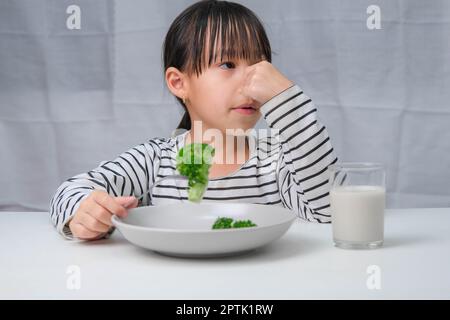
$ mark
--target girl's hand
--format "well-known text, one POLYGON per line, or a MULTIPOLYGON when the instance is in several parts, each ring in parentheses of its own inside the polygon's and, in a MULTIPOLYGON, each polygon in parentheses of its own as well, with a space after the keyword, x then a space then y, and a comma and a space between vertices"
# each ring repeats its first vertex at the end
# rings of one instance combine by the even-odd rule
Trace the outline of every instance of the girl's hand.
POLYGON ((70 222, 69 227, 73 235, 78 238, 84 240, 94 240, 102 238, 104 237, 113 225, 111 219, 112 215, 116 215, 120 217, 126 217, 128 214, 127 210, 137 206, 138 202, 137 198, 133 197, 113 197, 104 191, 99 190, 95 190, 86 198, 82 201, 76 212, 70 222))
POLYGON ((272 64, 265 60, 247 67, 244 73, 244 81, 241 89, 241 93, 262 105, 273 97, 290 87, 294 84, 276 69, 272 64))

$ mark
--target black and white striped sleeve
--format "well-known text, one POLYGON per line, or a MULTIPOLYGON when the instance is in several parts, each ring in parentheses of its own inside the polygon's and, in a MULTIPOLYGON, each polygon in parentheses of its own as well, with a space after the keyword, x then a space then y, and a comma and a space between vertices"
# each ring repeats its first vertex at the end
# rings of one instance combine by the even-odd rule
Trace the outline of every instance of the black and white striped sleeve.
POLYGON ((139 205, 147 205, 151 200, 149 197, 149 185, 155 181, 154 163, 156 156, 156 152, 149 142, 132 148, 122 154, 112 161, 102 161, 98 167, 86 173, 79 174, 70 178, 61 184, 58 188, 50 203, 50 218, 59 233, 67 239, 73 239, 73 236, 68 226, 68 223, 77 210, 82 200, 88 196, 94 190, 102 190, 113 196, 135 196, 139 201, 139 205))
POLYGON ((311 221, 326 223, 331 222, 329 194, 329 179, 328 166, 335 163, 337 159, 325 126, 318 120, 316 108, 310 98, 304 94, 299 86, 294 85, 277 95, 264 104, 260 110, 268 125, 275 130, 281 145, 278 176, 280 196, 284 206, 296 211, 301 218, 311 221))

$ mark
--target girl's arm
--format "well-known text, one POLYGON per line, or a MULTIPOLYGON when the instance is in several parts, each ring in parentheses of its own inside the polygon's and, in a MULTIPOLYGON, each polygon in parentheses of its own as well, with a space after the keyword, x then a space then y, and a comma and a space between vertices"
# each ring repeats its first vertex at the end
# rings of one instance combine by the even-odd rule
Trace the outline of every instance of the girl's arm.
POLYGON ((122 154, 113 161, 104 161, 96 168, 86 173, 79 174, 63 182, 58 188, 50 203, 50 214, 51 220, 59 233, 63 235, 66 239, 72 239, 73 237, 68 224, 82 201, 94 190, 102 190, 115 197, 120 196, 132 196, 137 197, 140 205, 148 205, 150 201, 149 194, 149 183, 155 183, 154 163, 158 160, 157 154, 151 144, 145 143, 130 149, 122 154))
POLYGON ((331 222, 329 192, 329 178, 327 170, 328 166, 335 163, 337 159, 325 126, 321 124, 317 117, 317 110, 309 97, 305 95, 299 86, 293 85, 272 98, 261 106, 260 110, 268 125, 279 133, 279 140, 281 145, 279 170, 278 174, 280 195, 283 204, 287 207, 298 212, 299 216, 310 221, 331 222))

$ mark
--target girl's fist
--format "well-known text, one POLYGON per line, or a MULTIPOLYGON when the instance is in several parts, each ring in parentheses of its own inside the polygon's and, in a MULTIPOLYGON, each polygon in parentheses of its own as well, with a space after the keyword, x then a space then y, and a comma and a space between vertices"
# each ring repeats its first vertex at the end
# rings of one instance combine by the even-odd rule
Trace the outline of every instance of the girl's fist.
POLYGON ((241 93, 262 105, 270 99, 293 85, 293 83, 277 70, 272 64, 265 60, 264 60, 253 65, 247 67, 244 73, 244 80, 241 89, 241 93))

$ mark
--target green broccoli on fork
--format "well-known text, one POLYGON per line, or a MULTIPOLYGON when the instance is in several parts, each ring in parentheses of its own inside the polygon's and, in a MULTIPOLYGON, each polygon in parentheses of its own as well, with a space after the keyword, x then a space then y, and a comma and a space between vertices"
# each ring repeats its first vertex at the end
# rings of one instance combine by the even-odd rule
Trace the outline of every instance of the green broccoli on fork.
POLYGON ((188 178, 188 199, 193 202, 201 202, 203 195, 207 188, 209 171, 215 151, 213 147, 208 144, 202 143, 193 143, 187 145, 180 149, 176 158, 177 162, 176 167, 180 174, 188 178))

